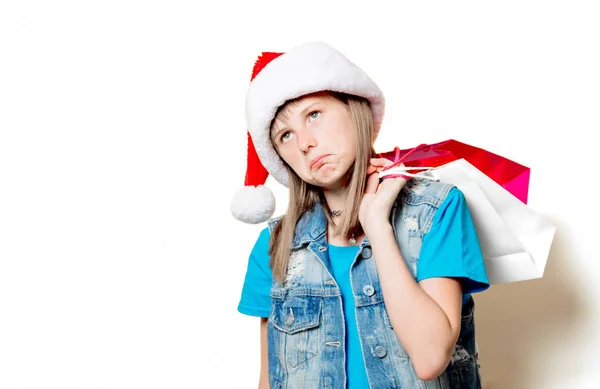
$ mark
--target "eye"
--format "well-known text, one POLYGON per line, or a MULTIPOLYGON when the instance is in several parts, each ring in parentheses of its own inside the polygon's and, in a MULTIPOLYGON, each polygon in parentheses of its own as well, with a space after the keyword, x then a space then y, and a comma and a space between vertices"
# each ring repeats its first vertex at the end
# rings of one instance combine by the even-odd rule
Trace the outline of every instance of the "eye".
POLYGON ((316 120, 319 116, 320 118, 321 112, 319 111, 312 111, 309 115, 308 114, 309 118, 316 120), (317 114, 316 116, 314 115, 317 114))
POLYGON ((291 133, 289 131, 285 131, 280 137, 280 141, 283 143, 285 143, 288 139, 289 141, 289 136, 291 136, 291 133))

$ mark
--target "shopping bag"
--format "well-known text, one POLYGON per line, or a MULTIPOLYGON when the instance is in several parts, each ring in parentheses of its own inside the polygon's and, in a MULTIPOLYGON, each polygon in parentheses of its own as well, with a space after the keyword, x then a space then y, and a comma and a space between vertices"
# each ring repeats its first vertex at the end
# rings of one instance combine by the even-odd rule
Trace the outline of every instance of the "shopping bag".
POLYGON ((527 204, 530 168, 522 165, 511 160, 480 148, 451 139, 445 141, 428 145, 424 144, 411 149, 395 149, 391 151, 380 153, 381 157, 396 161, 400 158, 404 158, 403 162, 406 167, 437 167, 462 158, 468 162, 523 202, 527 204))
MULTIPOLYGON (((471 213, 482 251, 489 280, 492 284, 515 282, 543 277, 544 271, 556 228, 543 217, 510 193, 504 188, 465 159, 462 158, 429 171, 439 182, 450 183, 459 188, 464 195, 471 213)), ((428 178, 427 174, 421 177, 428 178)))

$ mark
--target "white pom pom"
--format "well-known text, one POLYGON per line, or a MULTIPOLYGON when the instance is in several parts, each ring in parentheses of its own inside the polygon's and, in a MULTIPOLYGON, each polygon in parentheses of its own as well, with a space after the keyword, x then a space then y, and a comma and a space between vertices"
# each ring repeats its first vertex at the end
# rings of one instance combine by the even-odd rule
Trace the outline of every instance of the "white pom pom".
POLYGON ((234 196, 231 206, 231 212, 236 219, 246 223, 257 224, 268 220, 273 214, 275 210, 275 197, 270 189, 263 185, 257 186, 246 186, 237 191, 234 196))

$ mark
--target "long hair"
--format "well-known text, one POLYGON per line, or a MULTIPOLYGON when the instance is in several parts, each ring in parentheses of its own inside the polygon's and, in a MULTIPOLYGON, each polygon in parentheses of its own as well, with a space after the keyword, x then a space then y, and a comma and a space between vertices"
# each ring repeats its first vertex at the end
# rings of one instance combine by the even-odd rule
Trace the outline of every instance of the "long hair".
MULTIPOLYGON (((347 194, 344 205, 344 211, 337 225, 330 216, 330 209, 320 188, 306 183, 299 177, 287 163, 283 162, 288 173, 289 193, 289 200, 287 212, 283 215, 271 234, 269 256, 273 276, 278 282, 283 283, 286 275, 292 243, 297 223, 305 212, 312 209, 319 201, 324 208, 328 223, 338 226, 338 235, 345 236, 352 232, 357 233, 363 232, 358 217, 359 208, 363 197, 367 178, 366 173, 370 158, 376 156, 373 147, 373 117, 368 99, 338 92, 330 92, 332 96, 344 103, 357 132, 356 159, 349 169, 346 176, 347 194)), ((290 104, 295 104, 298 99, 293 99, 280 106, 275 115, 275 119, 290 104)))

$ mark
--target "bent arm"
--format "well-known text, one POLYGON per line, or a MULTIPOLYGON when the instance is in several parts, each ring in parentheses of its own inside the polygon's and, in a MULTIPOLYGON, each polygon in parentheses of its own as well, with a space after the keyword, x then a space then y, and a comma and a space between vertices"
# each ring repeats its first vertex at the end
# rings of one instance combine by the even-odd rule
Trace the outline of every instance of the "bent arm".
POLYGON ((397 245, 390 225, 368 236, 371 243, 385 303, 392 326, 401 343, 411 359, 417 375, 421 380, 430 380, 442 373, 449 363, 459 334, 461 322, 461 285, 458 280, 449 278, 440 278, 425 280, 417 284, 407 266, 397 245))

